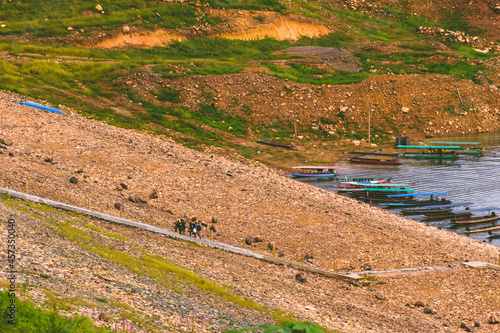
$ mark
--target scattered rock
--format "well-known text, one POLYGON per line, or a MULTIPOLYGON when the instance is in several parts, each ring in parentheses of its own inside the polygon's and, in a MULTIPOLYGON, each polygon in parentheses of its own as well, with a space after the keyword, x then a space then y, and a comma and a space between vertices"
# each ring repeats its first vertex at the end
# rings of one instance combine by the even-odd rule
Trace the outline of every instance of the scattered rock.
POLYGON ((214 232, 215 234, 217 231, 217 230, 215 226, 213 225, 211 225, 210 230, 214 232))
POLYGON ((12 142, 9 142, 2 138, 0 138, 0 143, 6 146, 11 146, 12 144, 12 142))
POLYGON ((424 313, 429 314, 435 314, 436 312, 432 309, 428 307, 425 307, 423 310, 424 313))
POLYGON ((301 272, 297 274, 296 273, 295 278, 298 282, 303 283, 307 282, 306 275, 303 273, 301 272))
POLYGON ((491 324, 499 324, 500 322, 500 315, 496 313, 492 313, 492 315, 491 313, 488 319, 488 323, 491 324))
POLYGON ((67 28, 68 31, 72 31, 73 29, 71 26, 67 28))
POLYGON ((425 307, 425 305, 422 301, 418 301, 413 305, 416 307, 425 307))
POLYGON ((52 163, 53 162, 53 158, 49 157, 47 157, 43 160, 48 163, 52 163))
POLYGON ((263 240, 262 236, 259 235, 254 237, 254 241, 257 243, 259 242, 263 242, 263 240))
POLYGON ((252 245, 255 241, 255 239, 251 236, 247 236, 245 239, 246 246, 247 245, 252 245))
POLYGON ((127 184, 122 182, 121 184, 120 182, 120 187, 123 189, 128 189, 128 185, 127 184))
POLYGON ((408 113, 409 112, 409 108, 407 107, 402 107, 401 110, 403 113, 408 113))
POLYGON ((279 252, 278 257, 284 257, 284 253, 283 252, 279 252))
POLYGON ((375 295, 376 298, 380 300, 386 300, 386 299, 385 295, 380 292, 376 292, 375 295))
POLYGON ((461 322, 460 328, 464 329, 464 331, 468 332, 472 332, 472 328, 471 324, 468 323, 463 321, 464 322, 461 322))
POLYGON ((70 178, 69 181, 70 183, 77 184, 78 182, 78 178, 74 176, 70 178))
POLYGON ((212 217, 212 223, 214 223, 214 224, 218 222, 218 219, 216 217, 212 217))
POLYGON ((129 201, 135 203, 137 202, 137 198, 135 196, 131 195, 130 195, 128 199, 129 201))
POLYGON ((13 152, 9 152, 9 156, 13 157, 14 155, 14 153, 13 152))
POLYGON ((103 11, 103 7, 99 4, 98 3, 95 7, 96 10, 99 11, 103 11))
POLYGON ((272 243, 268 243, 268 246, 266 246, 270 249, 268 250, 272 250, 275 249, 275 245, 272 243))
POLYGON ((123 32, 126 33, 130 32, 130 28, 127 24, 126 26, 123 26, 122 29, 123 32))
POLYGON ((480 327, 481 325, 479 321, 474 321, 474 327, 480 327))
POLYGON ((154 191, 151 193, 149 197, 151 198, 149 199, 156 199, 158 198, 158 194, 156 190, 152 190, 154 191))
POLYGON ((99 315, 99 320, 106 321, 106 322, 110 320, 110 317, 108 313, 106 312, 101 312, 99 315))
POLYGON ((125 206, 121 203, 118 202, 114 204, 114 207, 118 210, 122 210, 124 207, 125 206))

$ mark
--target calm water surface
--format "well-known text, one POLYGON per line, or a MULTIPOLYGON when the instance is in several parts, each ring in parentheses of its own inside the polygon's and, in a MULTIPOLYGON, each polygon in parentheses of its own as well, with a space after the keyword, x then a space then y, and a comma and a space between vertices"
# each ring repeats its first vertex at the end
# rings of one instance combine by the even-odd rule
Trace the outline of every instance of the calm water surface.
MULTIPOLYGON (((483 157, 477 157, 462 155, 456 161, 436 161, 403 159, 404 164, 399 166, 373 166, 343 162, 338 163, 341 168, 337 173, 342 176, 378 176, 391 177, 395 182, 400 183, 411 184, 408 188, 415 189, 415 192, 430 192, 445 191, 449 194, 445 196, 454 203, 473 202, 470 209, 483 208, 498 208, 495 212, 500 216, 500 132, 489 133, 456 137, 434 138, 426 141, 482 142, 481 146, 486 148, 483 157)), ((445 221, 427 222, 427 224, 482 241, 488 242, 500 247, 500 238, 490 239, 487 233, 472 234, 469 236, 464 234, 465 226, 456 227, 445 221)), ((305 183, 334 192, 337 187, 336 183, 330 180, 312 179, 299 179, 305 183)), ((472 228, 492 225, 494 222, 468 225, 472 228)), ((417 220, 421 219, 418 215, 407 217, 417 220)), ((489 212, 479 212, 474 215, 482 215, 489 214, 489 212)), ((390 210, 398 215, 399 210, 390 210)), ((455 210, 463 210, 465 207, 459 207, 455 210)))

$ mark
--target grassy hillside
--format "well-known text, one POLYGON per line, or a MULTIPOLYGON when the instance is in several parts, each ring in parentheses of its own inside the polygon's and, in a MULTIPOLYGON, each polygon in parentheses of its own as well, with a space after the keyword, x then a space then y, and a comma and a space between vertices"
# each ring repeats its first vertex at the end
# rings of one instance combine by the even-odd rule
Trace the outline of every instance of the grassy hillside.
MULTIPOLYGON (((225 147, 248 156, 242 141, 252 140, 256 137, 283 140, 298 135, 318 140, 367 139, 367 130, 359 132, 353 124, 332 136, 321 132, 312 134, 300 126, 298 134, 291 122, 278 119, 259 123, 257 113, 266 111, 244 103, 235 95, 230 103, 221 103, 209 86, 200 87, 198 97, 190 101, 181 82, 193 77, 255 72, 280 79, 310 86, 358 84, 371 77, 390 75, 400 79, 407 75, 427 76, 437 74, 475 84, 495 84, 488 60, 496 56, 493 49, 486 53, 475 51, 477 45, 460 43, 451 35, 424 35, 416 30, 422 26, 470 32, 482 32, 463 20, 452 16, 438 16, 439 20, 409 13, 410 1, 403 1, 393 7, 383 7, 383 2, 372 7, 353 10, 345 2, 323 1, 304 1, 279 2, 275 0, 235 1, 204 1, 191 4, 136 1, 100 1, 101 11, 93 4, 82 1, 59 1, 50 3, 31 1, 1 3, 0 56, 0 88, 43 100, 51 104, 70 107, 88 116, 117 126, 152 131, 169 135, 191 147, 202 149, 208 145, 225 147), (209 31, 226 31, 239 17, 248 16, 254 23, 248 29, 266 25, 272 11, 280 19, 291 19, 329 27, 331 33, 322 37, 293 40, 260 39, 249 41, 217 38, 209 31), (93 48, 97 43, 112 37, 123 38, 123 26, 143 34, 156 31, 180 32, 185 40, 173 41, 164 47, 142 48, 101 49, 93 48), (276 52, 293 46, 312 46, 333 47, 349 54, 342 61, 356 66, 358 71, 350 71, 331 66, 326 60, 308 64, 309 57, 288 55, 276 52), (141 90, 135 88, 136 79, 147 78, 148 86, 141 90), (194 30, 210 26, 204 36, 194 30), (233 14, 220 15, 220 10, 233 14)), ((391 138, 387 129, 375 141, 381 143, 391 138)), ((338 122, 329 115, 321 117, 325 123, 338 122)), ((298 114, 298 120, 311 123, 306 116, 298 114)), ((489 45, 481 37, 475 42, 489 45)))

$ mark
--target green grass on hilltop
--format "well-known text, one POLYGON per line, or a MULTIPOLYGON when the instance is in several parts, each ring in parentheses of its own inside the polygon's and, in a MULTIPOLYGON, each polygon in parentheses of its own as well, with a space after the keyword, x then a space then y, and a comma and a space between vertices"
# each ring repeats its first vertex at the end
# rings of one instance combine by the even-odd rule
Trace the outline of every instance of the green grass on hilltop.
POLYGON ((114 1, 110 0, 103 0, 98 2, 103 8, 104 13, 97 11, 95 7, 97 2, 66 0, 43 1, 39 0, 24 0, 22 1, 3 2, 0 6, 1 17, 6 27, 0 30, 2 35, 28 33, 37 36, 63 36, 69 33, 68 28, 88 30, 92 29, 109 30, 117 28, 124 25, 139 26, 146 28, 179 28, 198 24, 197 17, 204 21, 195 8, 184 4, 168 4, 160 2, 129 0, 114 1))
MULTIPOLYGON (((269 138, 290 136, 294 128, 291 123, 253 124, 253 109, 235 101, 225 109, 215 107, 213 98, 205 94, 196 104, 189 107, 183 106, 182 93, 166 87, 161 87, 151 93, 155 98, 148 99, 124 83, 136 73, 156 73, 167 81, 198 75, 220 75, 244 72, 246 67, 266 67, 271 73, 265 74, 300 83, 340 85, 358 83, 369 77, 388 73, 401 74, 442 74, 475 82, 479 71, 488 72, 486 66, 476 66, 467 60, 487 60, 496 54, 475 52, 472 47, 458 44, 450 40, 442 41, 451 51, 443 51, 429 44, 425 37, 415 32, 417 26, 437 26, 446 29, 456 28, 448 19, 441 22, 435 22, 391 8, 383 8, 385 15, 373 16, 313 1, 308 3, 296 0, 291 7, 318 16, 319 21, 332 23, 336 30, 330 35, 315 39, 303 38, 295 42, 270 39, 247 41, 203 37, 172 43, 167 47, 123 50, 101 50, 62 45, 0 40, 0 50, 10 54, 9 60, 0 60, 0 88, 42 100, 54 105, 66 105, 89 117, 117 126, 166 134, 171 134, 170 129, 181 134, 174 136, 176 140, 192 148, 203 149, 205 145, 233 147, 232 136, 243 137, 249 135, 248 128, 269 138), (348 58, 344 61, 357 61, 360 72, 351 72, 325 67, 319 69, 293 61, 297 57, 274 53, 292 46, 324 46, 350 51, 356 59, 348 58), (428 63, 428 59, 436 55, 452 61, 428 63), (276 60, 287 60, 286 66, 278 66, 276 60), (123 95, 135 104, 121 103, 123 95), (277 128, 287 136, 274 134, 277 128), (124 109, 126 113, 116 113, 116 108, 124 109), (390 52, 383 51, 386 46, 397 46, 389 48, 390 52)), ((102 31, 126 24, 147 27, 177 27, 206 22, 202 17, 202 9, 182 4, 129 0, 119 2, 108 0, 100 2, 106 12, 98 14, 94 3, 61 0, 49 3, 33 0, 0 4, 2 21, 7 25, 0 33, 54 36, 67 34, 66 25, 78 29, 102 31)), ((209 0, 202 2, 213 8, 285 11, 286 7, 277 0, 209 0)), ((236 147, 242 153, 253 155, 246 147, 236 147)), ((350 131, 338 133, 334 138, 344 138, 350 131)))

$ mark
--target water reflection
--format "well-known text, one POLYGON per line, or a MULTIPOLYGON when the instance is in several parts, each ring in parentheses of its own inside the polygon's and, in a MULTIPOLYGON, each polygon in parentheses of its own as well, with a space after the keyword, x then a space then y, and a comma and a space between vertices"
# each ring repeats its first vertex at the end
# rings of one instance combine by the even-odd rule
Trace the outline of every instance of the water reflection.
MULTIPOLYGON (((447 198, 454 203, 465 202, 474 202, 470 209, 493 207, 499 207, 496 213, 500 216, 500 131, 491 133, 443 138, 434 138, 426 141, 482 142, 481 146, 486 148, 483 157, 462 155, 456 160, 404 160, 404 164, 399 166, 386 166, 351 164, 347 162, 340 162, 339 175, 350 177, 373 176, 390 178, 399 183, 406 183, 417 192, 425 192, 444 191, 448 193, 447 198)), ((299 179, 303 182, 333 192, 336 188, 336 184, 332 180, 318 179, 299 179)), ((425 222, 424 223, 464 235, 465 226, 455 226, 446 221, 425 222)), ((500 238, 490 239, 487 233, 479 233, 467 236, 481 241, 485 241, 500 247, 500 238)), ((469 225, 473 227, 485 226, 500 223, 499 221, 469 225)), ((422 220, 417 216, 408 216, 416 220, 422 220)), ((476 215, 484 215, 489 213, 480 212, 476 215)), ((399 210, 390 210, 397 214, 399 210)), ((391 153, 392 149, 386 152, 391 153)))

